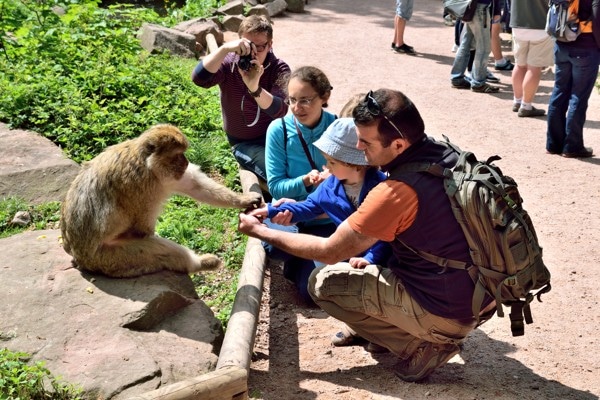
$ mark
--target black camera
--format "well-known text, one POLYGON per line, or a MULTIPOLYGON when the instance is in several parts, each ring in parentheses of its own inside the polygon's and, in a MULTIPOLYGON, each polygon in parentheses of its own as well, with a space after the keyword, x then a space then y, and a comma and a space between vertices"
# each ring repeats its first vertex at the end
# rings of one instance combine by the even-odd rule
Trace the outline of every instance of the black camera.
POLYGON ((253 66, 252 62, 253 58, 251 54, 243 56, 239 57, 238 65, 241 70, 245 71, 249 71, 252 67, 253 66))

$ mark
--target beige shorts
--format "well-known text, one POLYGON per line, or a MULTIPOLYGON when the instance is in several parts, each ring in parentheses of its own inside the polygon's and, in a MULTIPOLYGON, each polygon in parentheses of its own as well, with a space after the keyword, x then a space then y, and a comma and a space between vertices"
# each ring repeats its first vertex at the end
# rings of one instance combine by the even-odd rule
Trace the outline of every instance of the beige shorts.
POLYGON ((548 37, 538 41, 532 41, 520 40, 516 38, 513 38, 513 52, 516 64, 520 66, 526 66, 526 65, 543 68, 554 64, 554 55, 553 51, 554 47, 554 41, 549 35, 548 37))

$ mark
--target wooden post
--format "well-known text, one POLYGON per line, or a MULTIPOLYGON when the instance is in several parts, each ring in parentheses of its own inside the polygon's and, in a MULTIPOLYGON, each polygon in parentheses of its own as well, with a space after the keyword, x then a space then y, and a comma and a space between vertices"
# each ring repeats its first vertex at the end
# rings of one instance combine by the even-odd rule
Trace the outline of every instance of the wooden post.
POLYGON ((211 400, 223 400, 227 399, 240 400, 247 399, 247 382, 248 370, 236 367, 227 367, 190 379, 163 387, 158 389, 138 396, 132 397, 128 400, 190 400, 194 399, 211 400))

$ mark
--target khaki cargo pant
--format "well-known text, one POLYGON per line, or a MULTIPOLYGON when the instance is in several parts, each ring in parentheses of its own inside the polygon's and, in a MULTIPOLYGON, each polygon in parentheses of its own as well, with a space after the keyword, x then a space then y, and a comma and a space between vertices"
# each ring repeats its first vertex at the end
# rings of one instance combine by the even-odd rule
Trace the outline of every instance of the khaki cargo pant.
POLYGON ((359 335, 369 341, 385 347, 402 359, 410 357, 420 345, 429 342, 444 344, 459 344, 476 327, 476 319, 461 321, 439 317, 426 311, 408 294, 399 278, 392 273, 390 269, 371 264, 363 269, 354 269, 347 263, 340 263, 317 268, 309 277, 309 291, 315 302, 331 316, 345 323, 359 335))

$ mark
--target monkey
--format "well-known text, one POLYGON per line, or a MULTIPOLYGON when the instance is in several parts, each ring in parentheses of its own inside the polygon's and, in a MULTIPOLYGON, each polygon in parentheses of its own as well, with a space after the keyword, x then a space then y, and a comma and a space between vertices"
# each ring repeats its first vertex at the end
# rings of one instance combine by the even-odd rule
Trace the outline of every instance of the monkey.
POLYGON ((260 204, 262 199, 260 193, 239 194, 212 179, 202 172, 198 166, 189 162, 184 153, 189 145, 188 139, 178 128, 170 124, 158 124, 149 128, 138 137, 110 146, 90 161, 84 162, 80 171, 70 186, 61 207, 61 235, 64 250, 73 257, 73 264, 83 270, 117 278, 129 278, 165 270, 192 273, 217 269, 223 264, 217 256, 210 254, 198 254, 187 248, 155 234, 155 225, 167 199, 174 194, 186 195, 200 202, 218 207, 249 208, 260 204))

